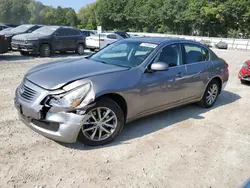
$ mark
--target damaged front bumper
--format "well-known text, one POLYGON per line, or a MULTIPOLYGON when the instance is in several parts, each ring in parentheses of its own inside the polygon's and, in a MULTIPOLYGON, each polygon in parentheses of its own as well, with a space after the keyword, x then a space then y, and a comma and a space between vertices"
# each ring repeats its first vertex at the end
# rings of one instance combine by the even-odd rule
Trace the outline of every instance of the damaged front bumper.
POLYGON ((76 142, 79 132, 82 126, 86 121, 88 117, 85 113, 87 109, 94 105, 86 105, 84 109, 82 107, 80 115, 75 112, 69 112, 62 108, 61 111, 58 107, 56 108, 51 107, 51 108, 46 107, 40 103, 52 92, 50 92, 45 90, 31 83, 26 81, 24 84, 29 88, 36 90, 39 96, 34 100, 30 101, 25 98, 23 98, 20 92, 20 87, 16 89, 15 102, 15 106, 19 113, 19 117, 23 123, 36 132, 48 138, 58 141, 68 143, 72 143, 76 142))

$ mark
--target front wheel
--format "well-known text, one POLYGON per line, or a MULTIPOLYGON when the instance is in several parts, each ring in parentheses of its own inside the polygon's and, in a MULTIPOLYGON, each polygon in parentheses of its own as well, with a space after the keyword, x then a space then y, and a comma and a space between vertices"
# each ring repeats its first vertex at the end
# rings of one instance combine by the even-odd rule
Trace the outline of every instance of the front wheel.
POLYGON ((51 54, 51 49, 49 45, 47 44, 43 44, 40 48, 40 56, 43 57, 49 57, 51 54))
POLYGON ((209 108, 213 106, 217 99, 220 91, 219 90, 219 82, 216 80, 212 80, 208 85, 206 89, 202 99, 199 103, 200 106, 204 108, 209 108))
POLYGON ((87 114, 88 118, 83 125, 79 133, 78 139, 85 145, 94 146, 104 145, 109 143, 115 139, 121 131, 123 127, 125 121, 124 120, 124 116, 123 112, 118 104, 111 99, 107 98, 104 98, 96 102, 96 105, 92 108, 88 110, 87 114))
POLYGON ((83 55, 84 53, 84 45, 82 44, 78 44, 77 46, 76 53, 79 55, 83 55))

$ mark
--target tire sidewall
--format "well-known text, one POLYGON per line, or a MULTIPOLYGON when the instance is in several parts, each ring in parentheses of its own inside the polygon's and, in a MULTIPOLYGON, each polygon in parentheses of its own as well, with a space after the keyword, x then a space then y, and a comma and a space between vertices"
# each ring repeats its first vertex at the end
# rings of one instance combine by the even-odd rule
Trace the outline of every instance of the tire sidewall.
POLYGON ((123 128, 125 121, 123 112, 120 107, 116 102, 111 99, 107 98, 103 98, 100 100, 96 101, 96 105, 86 111, 86 114, 90 111, 98 107, 105 107, 109 108, 114 112, 117 117, 117 126, 113 134, 108 138, 104 140, 100 141, 94 141, 90 140, 86 137, 84 135, 82 132, 81 128, 78 136, 78 140, 82 142, 83 144, 91 146, 96 146, 103 145, 107 144, 111 142, 119 135, 123 128))
POLYGON ((78 44, 77 46, 77 50, 76 51, 78 55, 83 55, 84 53, 84 45, 82 44, 78 44), (82 47, 83 48, 83 52, 81 54, 79 48, 82 47))
POLYGON ((51 49, 50 45, 46 44, 42 44, 40 50, 40 56, 43 57, 49 57, 51 54, 51 49), (48 47, 50 52, 49 54, 45 54, 45 48, 48 47))
POLYGON ((218 81, 214 79, 214 80, 211 81, 208 85, 206 89, 201 102, 203 107, 207 108, 211 108, 215 103, 216 102, 220 91, 219 90, 219 83, 218 81), (215 99, 212 104, 208 104, 206 99, 208 92, 209 88, 214 84, 216 84, 218 89, 217 95, 215 99))

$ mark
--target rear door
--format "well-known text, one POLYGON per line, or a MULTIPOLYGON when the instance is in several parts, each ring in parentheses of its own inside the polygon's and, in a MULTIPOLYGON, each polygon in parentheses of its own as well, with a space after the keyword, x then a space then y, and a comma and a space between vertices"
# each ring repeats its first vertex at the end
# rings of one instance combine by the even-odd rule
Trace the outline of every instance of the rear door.
POLYGON ((203 94, 207 83, 210 77, 210 73, 211 73, 213 69, 212 62, 209 61, 210 57, 209 56, 209 51, 205 48, 199 45, 194 44, 190 43, 184 43, 183 46, 184 61, 186 65, 187 71, 187 79, 186 77, 187 87, 185 97, 186 101, 192 101, 192 100, 200 98, 203 94))

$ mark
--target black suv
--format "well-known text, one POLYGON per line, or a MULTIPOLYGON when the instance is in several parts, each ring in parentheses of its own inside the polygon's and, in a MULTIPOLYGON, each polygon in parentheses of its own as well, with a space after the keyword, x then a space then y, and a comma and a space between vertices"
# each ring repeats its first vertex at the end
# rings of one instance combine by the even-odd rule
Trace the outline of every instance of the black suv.
POLYGON ((12 42, 12 49, 16 51, 20 51, 21 55, 28 55, 29 53, 36 54, 40 54, 41 57, 47 57, 53 54, 57 51, 61 52, 70 51, 74 51, 80 55, 84 54, 85 44, 85 38, 82 34, 80 30, 73 27, 55 26, 45 26, 33 32, 28 34, 24 34, 13 37, 12 42))
POLYGON ((13 36, 25 33, 30 33, 43 26, 39 25, 25 24, 24 24, 7 31, 4 33, 6 37, 9 44, 9 48, 11 48, 11 41, 13 36))

